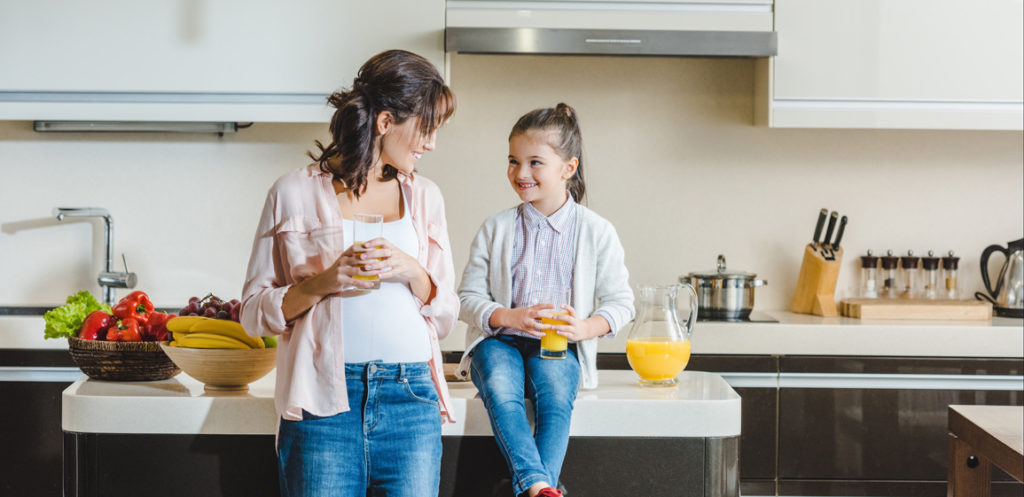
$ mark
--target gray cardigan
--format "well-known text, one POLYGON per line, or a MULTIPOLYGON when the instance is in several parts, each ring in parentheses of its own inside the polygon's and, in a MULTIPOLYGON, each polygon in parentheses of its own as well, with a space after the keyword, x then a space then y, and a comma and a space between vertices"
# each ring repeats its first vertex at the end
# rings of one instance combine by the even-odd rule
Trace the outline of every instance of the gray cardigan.
MULTIPOLYGON (((588 208, 577 204, 576 251, 573 273, 573 306, 579 317, 590 317, 597 309, 611 317, 611 329, 614 333, 634 317, 634 296, 628 282, 629 276, 624 263, 624 251, 612 224, 588 208)), ((458 377, 468 380, 471 350, 488 335, 483 330, 483 319, 493 308, 511 308, 512 290, 512 258, 517 207, 497 213, 485 220, 473 240, 470 256, 462 276, 459 292, 461 305, 460 319, 469 325, 466 337, 466 348, 456 372, 458 377)), ((595 388, 598 383, 596 362, 597 350, 596 337, 577 343, 578 356, 581 364, 581 388, 595 388)))

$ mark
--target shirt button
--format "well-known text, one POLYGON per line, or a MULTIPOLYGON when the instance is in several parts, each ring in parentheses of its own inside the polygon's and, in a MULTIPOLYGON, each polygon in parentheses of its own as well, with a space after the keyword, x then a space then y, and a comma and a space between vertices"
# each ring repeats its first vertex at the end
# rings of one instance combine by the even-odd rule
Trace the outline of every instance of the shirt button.
POLYGON ((374 373, 377 371, 377 367, 375 364, 371 364, 369 367, 369 371, 370 373, 374 373))
POLYGON ((541 246, 545 246, 546 242, 542 240, 542 241, 539 242, 540 247, 541 246))

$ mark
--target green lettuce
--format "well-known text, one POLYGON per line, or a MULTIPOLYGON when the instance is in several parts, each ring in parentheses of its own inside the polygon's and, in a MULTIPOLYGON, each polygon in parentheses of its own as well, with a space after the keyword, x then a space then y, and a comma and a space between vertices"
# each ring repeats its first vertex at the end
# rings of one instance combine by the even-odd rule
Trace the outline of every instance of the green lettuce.
POLYGON ((90 292, 82 290, 67 298, 65 305, 52 309, 44 314, 45 327, 44 334, 45 338, 64 338, 76 336, 82 323, 89 314, 97 310, 103 310, 108 313, 112 313, 110 306, 100 303, 90 292))

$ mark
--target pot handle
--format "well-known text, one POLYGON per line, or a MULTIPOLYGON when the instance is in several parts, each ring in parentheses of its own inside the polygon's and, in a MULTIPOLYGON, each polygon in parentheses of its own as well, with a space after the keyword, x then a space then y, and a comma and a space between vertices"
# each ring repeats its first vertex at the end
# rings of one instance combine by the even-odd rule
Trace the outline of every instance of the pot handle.
POLYGON ((767 286, 767 280, 756 279, 751 281, 750 286, 753 287, 767 286))
MULTIPOLYGON (((687 339, 690 339, 693 331, 695 322, 697 317, 698 309, 697 296, 694 287, 690 283, 684 282, 677 285, 685 289, 689 292, 690 313, 685 326, 687 339)), ((678 320, 678 316, 676 316, 677 322, 678 320)))

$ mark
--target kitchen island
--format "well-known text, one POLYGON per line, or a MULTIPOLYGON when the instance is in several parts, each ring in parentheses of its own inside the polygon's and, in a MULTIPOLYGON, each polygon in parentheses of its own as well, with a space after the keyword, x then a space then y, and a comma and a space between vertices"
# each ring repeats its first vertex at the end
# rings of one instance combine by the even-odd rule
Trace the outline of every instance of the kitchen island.
MULTIPOLYGON (((248 392, 206 392, 202 384, 183 373, 173 379, 153 382, 109 382, 80 378, 62 393, 62 425, 64 432, 65 495, 70 497, 132 495, 144 491, 149 495, 277 495, 277 481, 273 445, 277 422, 273 406, 274 373, 252 384, 248 392)), ((600 371, 601 387, 578 394, 571 429, 571 440, 561 478, 572 495, 738 496, 738 455, 741 420, 741 398, 718 374, 685 370, 675 388, 641 388, 632 371, 600 371)), ((505 496, 499 485, 508 472, 491 435, 486 412, 471 382, 449 382, 457 423, 444 425, 442 432, 445 452, 442 469, 441 495, 505 496)))

